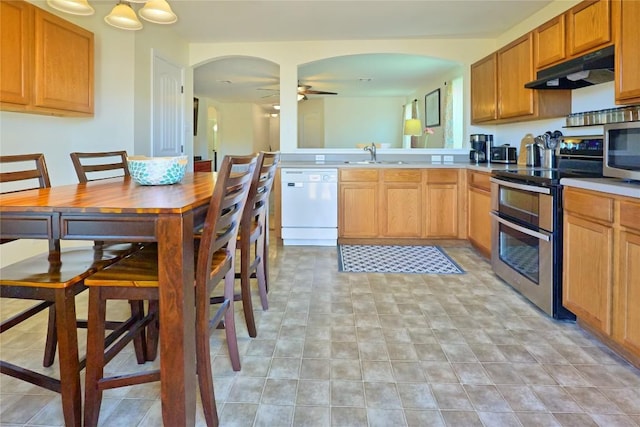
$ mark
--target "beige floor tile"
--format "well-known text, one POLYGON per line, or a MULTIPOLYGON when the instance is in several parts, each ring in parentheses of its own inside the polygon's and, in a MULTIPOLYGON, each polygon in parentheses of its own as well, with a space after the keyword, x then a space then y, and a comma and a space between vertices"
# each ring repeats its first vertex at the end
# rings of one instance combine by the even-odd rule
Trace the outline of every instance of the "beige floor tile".
MULTIPOLYGON (((336 248, 314 247, 286 247, 271 243, 269 310, 263 311, 254 288, 254 305, 258 337, 248 338, 240 304, 236 307, 238 338, 243 370, 235 373, 231 368, 223 330, 212 335, 211 342, 216 399, 221 427, 288 426, 324 427, 329 426, 533 426, 640 426, 640 370, 634 368, 574 323, 553 321, 493 274, 489 263, 468 246, 446 247, 449 254, 468 272, 464 275, 368 274, 337 272, 336 248)), ((0 375, 0 425, 40 425, 46 427, 63 425, 59 395, 16 379, 0 375)), ((158 383, 106 391, 101 410, 101 425, 156 427, 162 422, 158 383)), ((41 368, 46 316, 45 312, 0 337, 3 359, 19 361, 42 372, 57 373, 57 367, 41 368)), ((141 370, 129 348, 109 364, 110 373, 141 370)), ((3 316, 29 304, 22 301, 0 299, 3 316)), ((110 305, 109 316, 127 314, 128 303, 110 305)), ((77 298, 79 314, 86 315, 86 294, 77 298)), ((198 395, 196 426, 205 426, 198 395)), ((79 331, 79 348, 84 351, 86 332, 79 331)))

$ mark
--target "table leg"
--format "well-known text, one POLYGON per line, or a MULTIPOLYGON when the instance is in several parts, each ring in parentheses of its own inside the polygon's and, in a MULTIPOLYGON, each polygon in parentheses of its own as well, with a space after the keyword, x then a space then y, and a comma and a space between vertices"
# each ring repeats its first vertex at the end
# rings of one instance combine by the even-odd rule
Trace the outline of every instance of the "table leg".
POLYGON ((159 281, 161 390, 163 423, 167 426, 195 426, 195 402, 196 380, 195 357, 195 306, 194 281, 193 214, 183 216, 177 215, 160 216, 157 225, 159 281))
POLYGON ((71 287, 55 291, 55 302, 57 333, 59 353, 60 382, 63 413, 66 426, 81 426, 81 399, 80 370, 76 321, 75 298, 76 291, 71 287))

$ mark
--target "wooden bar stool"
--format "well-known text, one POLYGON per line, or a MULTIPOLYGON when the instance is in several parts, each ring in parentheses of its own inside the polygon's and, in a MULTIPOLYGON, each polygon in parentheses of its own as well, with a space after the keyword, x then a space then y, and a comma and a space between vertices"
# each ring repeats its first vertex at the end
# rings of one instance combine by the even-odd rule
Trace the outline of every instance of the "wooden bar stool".
MULTIPOLYGON (((233 368, 239 371, 240 361, 235 328, 233 304, 234 298, 234 265, 237 235, 244 206, 246 202, 257 159, 253 156, 227 157, 223 160, 208 209, 201 238, 197 240, 195 279, 196 322, 195 330, 197 368, 201 397, 208 426, 218 426, 211 367, 209 338, 211 329, 224 321, 227 343, 233 368), (210 315, 210 294, 223 278, 225 300, 211 319, 210 315)), ((85 282, 89 289, 89 317, 87 344, 87 361, 84 422, 86 427, 95 426, 98 422, 103 390, 160 380, 160 372, 156 370, 103 378, 105 365, 137 335, 150 325, 158 322, 158 311, 150 310, 144 319, 137 320, 135 328, 120 337, 110 346, 104 343, 106 302, 111 299, 140 300, 158 301, 158 277, 157 254, 153 246, 134 253, 94 275, 85 282)), ((190 330, 187 324, 184 330, 190 330)))
MULTIPOLYGON (((90 275, 131 252, 130 245, 121 245, 95 250, 91 248, 80 248, 60 249, 60 240, 50 239, 48 252, 31 257, 0 269, 0 297, 41 301, 22 312, 2 321, 0 332, 4 332, 23 322, 44 310, 49 308, 49 317, 43 364, 46 368, 53 364, 58 343, 60 378, 51 377, 6 361, 0 361, 0 372, 44 388, 61 393, 65 425, 81 426, 81 408, 80 371, 84 366, 85 360, 79 358, 77 342, 77 327, 83 325, 76 320, 75 296, 85 289, 84 280, 90 275)), ((31 189, 51 187, 44 156, 40 153, 24 155, 0 156, 2 192, 27 191, 31 189)), ((13 240, 10 215, 5 215, 0 219, 3 223, 3 243, 13 240)), ((120 324, 111 323, 110 327, 127 327, 120 324)), ((144 351, 140 348, 140 354, 144 360, 144 351)))
MULTIPOLYGON (((269 198, 280 157, 278 152, 260 152, 258 156, 258 163, 241 222, 238 238, 238 246, 240 250, 240 272, 236 274, 236 278, 241 278, 241 299, 243 303, 243 309, 249 335, 253 338, 257 336, 251 296, 251 278, 256 278, 263 311, 268 309, 268 230, 269 198)), ((218 300, 213 298, 214 303, 218 300)))

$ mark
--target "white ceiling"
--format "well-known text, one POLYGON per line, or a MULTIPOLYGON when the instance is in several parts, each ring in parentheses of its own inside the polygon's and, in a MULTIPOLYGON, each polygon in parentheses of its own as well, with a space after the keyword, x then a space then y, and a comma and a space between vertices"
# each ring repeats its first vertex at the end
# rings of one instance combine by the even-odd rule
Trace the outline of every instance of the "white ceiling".
MULTIPOLYGON (((403 39, 428 38, 494 38, 549 4, 552 0, 470 0, 354 1, 328 0, 269 1, 217 0, 168 0, 179 19, 174 28, 188 42, 234 42, 330 40, 403 39)), ((402 55, 365 55, 356 55, 320 61, 302 67, 299 71, 300 83, 312 85, 313 89, 331 91, 350 96, 363 96, 364 90, 368 96, 406 96, 431 75, 441 75, 456 64, 431 58, 402 55), (360 78, 372 78, 367 84, 360 78)), ((278 102, 277 91, 261 90, 268 88, 277 89, 279 82, 279 65, 255 58, 232 58, 210 62, 195 69, 194 86, 195 93, 226 102, 252 102, 270 104, 278 102)))

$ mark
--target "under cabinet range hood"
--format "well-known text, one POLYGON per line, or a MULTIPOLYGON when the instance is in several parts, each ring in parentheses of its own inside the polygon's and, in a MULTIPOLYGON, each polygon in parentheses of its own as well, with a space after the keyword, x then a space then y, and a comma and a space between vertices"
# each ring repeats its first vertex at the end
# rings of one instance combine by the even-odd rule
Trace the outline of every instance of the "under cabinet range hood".
POLYGON ((614 46, 608 46, 608 47, 542 70, 537 73, 537 80, 525 84, 525 88, 536 89, 575 89, 597 84, 608 82, 614 80, 614 46))

